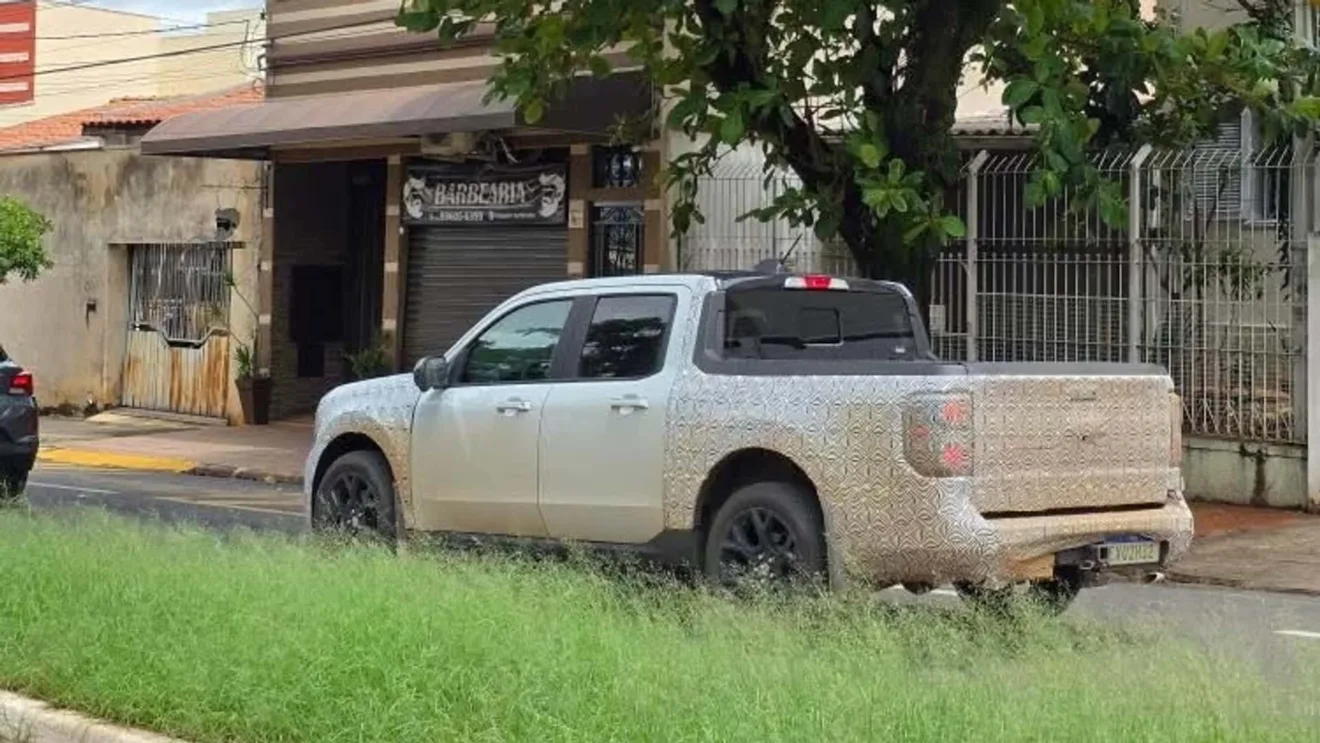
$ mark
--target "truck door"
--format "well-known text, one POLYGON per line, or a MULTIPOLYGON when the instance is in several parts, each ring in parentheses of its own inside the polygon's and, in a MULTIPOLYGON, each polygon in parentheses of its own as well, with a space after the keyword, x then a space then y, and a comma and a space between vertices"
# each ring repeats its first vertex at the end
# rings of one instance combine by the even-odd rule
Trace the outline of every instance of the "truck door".
POLYGON ((693 298, 687 287, 650 285, 612 290, 595 297, 586 329, 575 342, 572 380, 552 387, 541 424, 540 449, 540 506, 550 537, 606 543, 638 544, 647 542, 663 530, 663 471, 668 399, 679 369, 689 361, 683 358, 684 337, 675 337, 675 320, 693 298))
POLYGON ((565 363, 561 344, 574 304, 572 296, 530 300, 503 313, 470 341, 448 356, 455 368, 452 386, 424 393, 415 412, 411 458, 418 527, 423 530, 538 537, 547 535, 538 505, 538 441, 546 400, 565 363))

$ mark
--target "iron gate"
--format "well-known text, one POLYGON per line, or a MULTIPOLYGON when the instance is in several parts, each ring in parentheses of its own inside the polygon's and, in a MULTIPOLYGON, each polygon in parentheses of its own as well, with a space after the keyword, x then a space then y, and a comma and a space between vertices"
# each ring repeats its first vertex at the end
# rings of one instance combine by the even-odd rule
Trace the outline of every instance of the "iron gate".
POLYGON ((130 323, 124 367, 122 404, 127 407, 216 418, 225 416, 229 382, 230 245, 225 243, 138 244, 130 247, 130 323))

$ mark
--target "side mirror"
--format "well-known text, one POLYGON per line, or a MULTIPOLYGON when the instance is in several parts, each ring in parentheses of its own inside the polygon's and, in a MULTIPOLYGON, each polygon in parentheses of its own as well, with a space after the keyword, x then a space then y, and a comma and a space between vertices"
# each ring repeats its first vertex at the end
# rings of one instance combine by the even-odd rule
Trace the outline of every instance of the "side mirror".
POLYGON ((449 386, 449 365, 444 357, 435 356, 422 358, 414 368, 414 381, 417 387, 423 392, 434 390, 441 390, 449 386))

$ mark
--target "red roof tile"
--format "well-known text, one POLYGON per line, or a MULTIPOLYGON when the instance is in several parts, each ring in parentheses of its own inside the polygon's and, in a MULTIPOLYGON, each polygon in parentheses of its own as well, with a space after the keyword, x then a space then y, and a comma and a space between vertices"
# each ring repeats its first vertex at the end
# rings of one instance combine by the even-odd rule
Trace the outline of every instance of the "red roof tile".
POLYGON ((246 86, 204 95, 161 98, 124 98, 112 100, 106 105, 37 120, 10 127, 0 128, 0 151, 27 150, 74 143, 84 139, 83 126, 149 126, 186 113, 223 108, 235 105, 258 102, 264 99, 264 90, 259 86, 246 86))

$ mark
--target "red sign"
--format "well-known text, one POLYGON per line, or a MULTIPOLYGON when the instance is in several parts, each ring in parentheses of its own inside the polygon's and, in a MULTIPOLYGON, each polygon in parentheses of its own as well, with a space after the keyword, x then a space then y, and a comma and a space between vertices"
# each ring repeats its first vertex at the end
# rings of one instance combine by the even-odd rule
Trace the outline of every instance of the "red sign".
POLYGON ((15 0, 7 2, 0 1, 0 105, 13 105, 33 102, 35 94, 36 18, 36 2, 32 0, 15 0))

